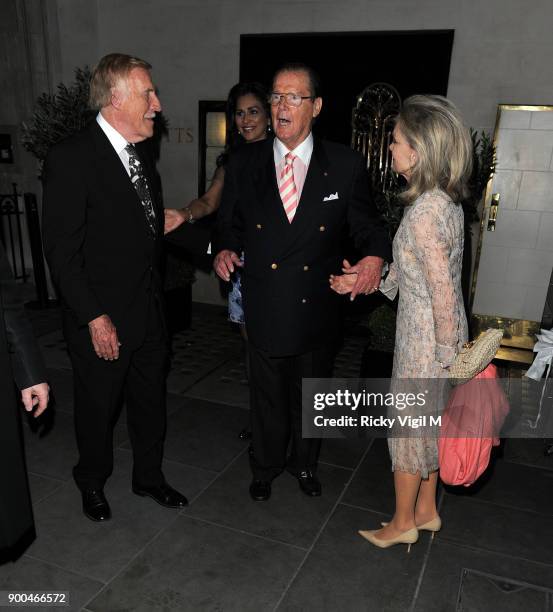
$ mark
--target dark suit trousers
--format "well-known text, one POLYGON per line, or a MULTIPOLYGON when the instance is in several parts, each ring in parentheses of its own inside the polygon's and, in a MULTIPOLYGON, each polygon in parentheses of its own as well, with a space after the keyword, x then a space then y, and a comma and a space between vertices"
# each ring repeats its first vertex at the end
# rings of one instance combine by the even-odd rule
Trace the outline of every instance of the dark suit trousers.
POLYGON ((302 439, 302 377, 331 377, 336 346, 334 342, 325 346, 304 354, 286 357, 271 357, 264 351, 249 343, 251 376, 250 381, 250 410, 252 433, 252 442, 251 465, 254 479, 270 481, 285 469, 295 474, 308 469, 316 471, 321 439, 302 439), (287 450, 290 442, 290 454, 287 460, 287 450))
POLYGON ((122 338, 119 359, 111 362, 98 358, 94 352, 88 329, 79 330, 80 338, 68 339, 69 352, 73 366, 75 399, 75 423, 79 456, 78 464, 73 469, 74 479, 81 490, 89 488, 102 488, 113 469, 113 429, 118 417, 123 399, 126 404, 127 425, 133 453, 133 484, 145 486, 156 486, 164 481, 161 467, 166 426, 166 382, 168 350, 167 337, 160 304, 152 297, 150 303, 145 336, 142 344, 136 347, 126 347, 122 338))

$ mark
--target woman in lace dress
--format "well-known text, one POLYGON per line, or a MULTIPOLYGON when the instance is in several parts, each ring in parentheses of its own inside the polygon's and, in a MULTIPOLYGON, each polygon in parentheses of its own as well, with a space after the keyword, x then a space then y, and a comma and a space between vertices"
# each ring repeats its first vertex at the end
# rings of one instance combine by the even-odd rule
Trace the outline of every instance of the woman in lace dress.
MULTIPOLYGON (((460 203, 467 195, 467 183, 472 167, 472 145, 470 135, 463 123, 455 106, 445 98, 437 96, 414 96, 406 100, 396 122, 391 147, 394 171, 406 178, 409 187, 401 195, 407 207, 393 243, 394 262, 380 290, 392 300, 399 293, 392 387, 402 386, 398 379, 447 379, 448 370, 460 348, 467 339, 467 326, 461 289, 461 274, 464 232, 463 213, 460 203)), ((358 532, 374 545, 384 548, 399 543, 413 544, 418 538, 418 530, 438 531, 442 525, 436 507, 436 492, 438 476, 437 438, 414 434, 405 438, 390 437, 388 441, 394 475, 396 507, 392 520, 379 530, 358 532)), ((347 274, 331 279, 332 287, 343 294, 353 282, 347 274)), ((435 400, 434 411, 441 408, 440 400, 435 400)), ((431 385, 437 393, 441 384, 431 385)))

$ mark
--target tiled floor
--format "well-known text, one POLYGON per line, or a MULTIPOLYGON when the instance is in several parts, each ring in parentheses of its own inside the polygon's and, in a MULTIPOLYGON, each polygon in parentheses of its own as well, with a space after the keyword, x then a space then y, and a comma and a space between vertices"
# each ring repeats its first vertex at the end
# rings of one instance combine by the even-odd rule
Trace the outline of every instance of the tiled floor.
MULTIPOLYGON (((191 506, 177 513, 131 493, 130 486, 131 456, 123 411, 115 430, 115 470, 106 487, 114 518, 105 524, 94 524, 81 515, 80 497, 70 477, 76 457, 72 414, 71 369, 60 332, 57 313, 41 314, 36 325, 49 368, 57 406, 46 423, 35 432, 25 425, 25 441, 38 537, 20 561, 0 567, 0 589, 69 591, 70 609, 100 612, 237 610, 242 611, 441 611, 553 611, 553 458, 543 458, 541 441, 515 442, 496 453, 488 474, 469 490, 440 490, 440 510, 445 527, 433 540, 425 532, 408 555, 404 546, 379 551, 357 536, 357 529, 375 527, 393 511, 392 479, 385 440, 326 440, 322 445, 320 473, 324 496, 310 500, 302 494, 293 478, 285 473, 274 482, 271 501, 261 504, 250 501, 247 444, 236 435, 247 423, 248 390, 240 335, 226 322, 223 310, 197 307, 191 329, 175 336, 173 365, 168 380, 168 425, 164 470, 169 482, 189 496, 191 506)), ((358 375, 364 338, 350 334, 337 361, 336 377, 354 377, 358 375)))

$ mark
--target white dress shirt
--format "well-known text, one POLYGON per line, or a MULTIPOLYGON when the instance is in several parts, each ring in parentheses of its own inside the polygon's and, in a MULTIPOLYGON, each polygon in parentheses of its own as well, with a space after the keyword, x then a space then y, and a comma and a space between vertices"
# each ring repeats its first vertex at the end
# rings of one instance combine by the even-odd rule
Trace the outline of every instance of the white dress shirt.
POLYGON ((100 111, 96 118, 97 123, 106 135, 121 161, 130 178, 129 157, 125 148, 130 143, 114 128, 111 125, 103 116, 100 111))
POLYGON ((293 164, 294 181, 298 195, 298 202, 300 199, 313 150, 313 137, 311 131, 306 139, 291 152, 276 136, 273 143, 274 159, 277 177, 279 177, 284 167, 285 163, 284 159, 287 153, 292 152, 296 157, 293 164))

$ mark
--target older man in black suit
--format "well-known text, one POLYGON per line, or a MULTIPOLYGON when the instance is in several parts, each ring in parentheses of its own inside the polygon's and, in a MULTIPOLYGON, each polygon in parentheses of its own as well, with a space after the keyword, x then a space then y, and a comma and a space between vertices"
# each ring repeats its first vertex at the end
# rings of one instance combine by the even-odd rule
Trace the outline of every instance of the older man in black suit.
POLYGON ((220 251, 215 258, 214 269, 225 281, 240 263, 239 254, 244 250, 243 295, 246 326, 250 344, 252 441, 251 463, 253 475, 249 493, 254 500, 265 501, 271 496, 271 481, 285 468, 297 477, 302 491, 310 496, 320 496, 321 486, 316 474, 320 440, 301 438, 301 383, 303 377, 330 377, 340 328, 340 299, 329 287, 329 275, 340 271, 343 259, 344 238, 348 238, 364 257, 349 271, 359 273, 351 296, 375 291, 379 285, 383 260, 389 257, 389 246, 386 234, 370 202, 368 177, 362 156, 344 146, 314 139, 311 132, 313 122, 322 109, 317 76, 304 64, 287 64, 276 73, 271 94, 272 122, 276 138, 244 147, 229 160, 219 218, 220 251), (292 441, 290 455, 286 457, 290 436, 292 441))
POLYGON ((100 521, 110 519, 111 511, 102 489, 113 468, 113 427, 122 398, 126 400, 128 428, 133 451, 132 489, 136 494, 150 497, 166 507, 181 508, 187 504, 186 498, 166 484, 161 468, 166 423, 165 390, 167 343, 159 265, 163 234, 163 211, 159 200, 154 169, 145 147, 139 145, 153 135, 154 119, 161 106, 151 79, 149 63, 120 53, 103 57, 93 72, 91 83, 91 104, 100 110, 95 121, 82 132, 54 146, 45 164, 44 231, 45 250, 52 274, 62 299, 64 332, 73 366, 75 385, 75 415, 79 460, 73 471, 75 480, 82 493, 84 514, 90 519, 100 521))

